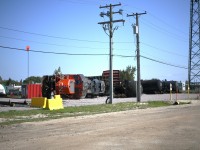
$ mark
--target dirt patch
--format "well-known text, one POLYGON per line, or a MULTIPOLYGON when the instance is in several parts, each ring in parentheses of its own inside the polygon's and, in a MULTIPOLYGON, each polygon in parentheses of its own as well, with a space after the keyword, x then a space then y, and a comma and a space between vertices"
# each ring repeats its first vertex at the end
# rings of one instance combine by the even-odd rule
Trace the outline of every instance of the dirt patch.
POLYGON ((143 109, 139 109, 128 111, 109 113, 76 117, 64 118, 40 122, 33 122, 18 124, 10 126, 0 127, 0 143, 1 149, 42 149, 82 149, 90 150, 97 149, 198 149, 200 146, 199 142, 200 140, 200 128, 199 130, 200 122, 200 102, 187 105, 179 105, 159 108, 143 109))

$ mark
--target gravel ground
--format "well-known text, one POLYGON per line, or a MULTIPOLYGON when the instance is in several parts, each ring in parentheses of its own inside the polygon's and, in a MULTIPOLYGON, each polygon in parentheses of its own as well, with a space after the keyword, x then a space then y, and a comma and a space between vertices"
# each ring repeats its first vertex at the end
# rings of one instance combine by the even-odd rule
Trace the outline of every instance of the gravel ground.
MULTIPOLYGON (((101 104, 105 104, 105 101, 107 97, 96 97, 98 98, 88 99, 90 98, 85 99, 75 100, 63 100, 64 104, 64 107, 71 106, 75 106, 90 105, 101 104)), ((168 94, 156 94, 158 95, 153 94, 151 95, 143 94, 141 98, 141 102, 151 101, 160 100, 166 101, 170 100, 170 95, 168 94)), ((198 95, 196 94, 190 94, 189 99, 188 98, 188 94, 177 94, 177 99, 180 100, 194 100, 198 99, 198 95)), ((137 100, 137 98, 114 98, 113 101, 113 103, 128 102, 136 102, 137 100)), ((172 100, 176 100, 176 94, 173 94, 172 96, 172 100)))
MULTIPOLYGON (((74 100, 75 99, 64 99, 63 102, 64 107, 73 106, 93 105, 98 104, 105 104, 105 101, 107 97, 98 97, 96 98, 90 98, 74 100)), ((170 95, 168 94, 163 94, 151 95, 143 94, 141 98, 141 102, 143 102, 155 100, 161 100, 166 101, 170 100, 170 95)), ((4 111, 17 110, 22 110, 39 109, 37 108, 33 108, 28 105, 21 105, 17 104, 13 107, 8 106, 0 104, 0 112, 4 111)), ((176 96, 178 100, 193 100, 199 99, 199 94, 190 94, 188 99, 188 94, 173 94, 172 96, 172 100, 176 100, 176 96)), ((9 100, 12 102, 19 102, 23 103, 26 100, 29 104, 31 101, 31 99, 16 99, 4 98, 0 98, 0 102, 9 102, 9 100)), ((138 100, 135 98, 114 98, 112 103, 129 102, 135 102, 138 100)))
POLYGON ((39 122, 31 122, 6 126, 0 126, 0 148, 3 150, 50 150, 60 149, 87 150, 131 150, 135 149, 140 150, 180 150, 199 150, 200 146, 200 119, 200 101, 195 100, 194 103, 187 105, 180 105, 164 107, 144 109, 140 109, 125 111, 85 116, 73 117, 57 119, 39 122))

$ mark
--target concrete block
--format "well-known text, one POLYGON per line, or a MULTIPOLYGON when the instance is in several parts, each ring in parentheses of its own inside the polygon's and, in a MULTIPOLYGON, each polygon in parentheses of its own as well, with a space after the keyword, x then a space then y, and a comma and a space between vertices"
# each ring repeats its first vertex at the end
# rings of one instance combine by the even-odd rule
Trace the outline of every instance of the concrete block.
POLYGON ((31 99, 31 105, 29 106, 33 107, 46 108, 46 106, 47 98, 43 97, 35 97, 31 99))

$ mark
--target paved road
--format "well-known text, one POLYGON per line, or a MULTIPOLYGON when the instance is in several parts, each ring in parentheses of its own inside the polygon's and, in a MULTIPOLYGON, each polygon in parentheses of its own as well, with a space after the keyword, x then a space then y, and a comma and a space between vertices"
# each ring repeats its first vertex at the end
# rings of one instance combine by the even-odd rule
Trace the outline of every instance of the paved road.
POLYGON ((0 126, 0 145, 1 149, 7 150, 13 149, 20 150, 27 149, 31 150, 46 149, 50 150, 59 149, 69 149, 78 150, 82 149, 87 150, 118 150, 125 149, 129 150, 137 149, 141 150, 145 149, 152 150, 171 150, 175 149, 186 150, 200 150, 200 101, 193 101, 193 103, 188 105, 180 105, 161 108, 141 109, 121 112, 101 114, 97 115, 67 118, 35 123, 25 123, 2 128, 0 126))

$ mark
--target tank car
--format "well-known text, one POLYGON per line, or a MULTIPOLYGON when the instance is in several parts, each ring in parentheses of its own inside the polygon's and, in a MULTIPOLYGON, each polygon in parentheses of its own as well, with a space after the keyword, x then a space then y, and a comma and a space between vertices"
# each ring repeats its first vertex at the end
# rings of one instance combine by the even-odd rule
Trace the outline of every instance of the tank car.
POLYGON ((162 93, 162 82, 160 80, 156 79, 151 79, 153 80, 141 80, 141 82, 143 89, 143 93, 148 94, 158 94, 162 93))
POLYGON ((172 92, 175 93, 177 92, 178 94, 179 92, 178 82, 176 81, 168 81, 166 80, 162 82, 162 86, 163 84, 162 89, 164 93, 170 93, 170 83, 172 86, 172 92))
MULTIPOLYGON (((132 80, 126 80, 124 84, 125 86, 125 95, 128 97, 136 97, 137 95, 136 96, 137 91, 136 84, 137 86, 137 82, 132 80)), ((143 88, 141 84, 140 89, 141 87, 141 95, 143 92, 143 88)))

